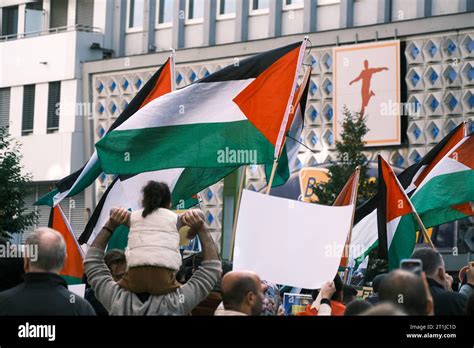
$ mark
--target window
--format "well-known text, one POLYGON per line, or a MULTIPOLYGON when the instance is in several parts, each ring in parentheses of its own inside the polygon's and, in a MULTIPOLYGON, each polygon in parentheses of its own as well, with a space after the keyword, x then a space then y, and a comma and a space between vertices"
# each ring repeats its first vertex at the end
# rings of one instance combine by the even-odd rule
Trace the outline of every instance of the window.
POLYGON ((2 10, 2 35, 4 36, 11 35, 15 35, 17 34, 18 26, 18 6, 14 6, 10 7, 4 7, 2 10))
POLYGON ((173 0, 159 0, 158 5, 158 24, 167 24, 172 23, 173 13, 173 0))
POLYGON ((283 0, 283 10, 288 10, 302 8, 304 7, 304 0, 283 0))
POLYGON ((218 3, 218 10, 217 17, 218 19, 229 18, 233 18, 235 17, 236 9, 236 0, 219 0, 218 3))
POLYGON ((68 2, 68 0, 51 0, 50 11, 50 28, 54 28, 65 27, 67 26, 68 2))
POLYGON ((250 8, 250 14, 259 14, 268 13, 269 11, 269 1, 271 0, 249 0, 251 1, 250 8))
POLYGON ((128 28, 140 28, 143 26, 144 6, 144 0, 129 0, 128 13, 128 28))
POLYGON ((203 20, 204 12, 204 0, 188 0, 187 5, 188 5, 187 12, 187 20, 192 22, 193 21, 199 22, 203 20))
POLYGON ((23 95, 23 102, 22 125, 22 135, 27 135, 33 133, 34 119, 35 97, 35 85, 25 85, 23 95))
POLYGON ((94 5, 94 0, 81 0, 76 2, 76 24, 77 24, 84 27, 89 27, 89 28, 93 27, 94 5))
POLYGON ((38 33, 42 31, 43 27, 43 5, 41 1, 36 3, 30 3, 26 4, 25 17, 25 34, 32 33, 38 33))
POLYGON ((56 82, 50 82, 49 85, 48 102, 47 125, 47 133, 52 133, 59 130, 59 115, 61 84, 60 80, 56 82))
POLYGON ((9 126, 9 120, 10 98, 10 88, 0 88, 0 127, 5 127, 9 126))

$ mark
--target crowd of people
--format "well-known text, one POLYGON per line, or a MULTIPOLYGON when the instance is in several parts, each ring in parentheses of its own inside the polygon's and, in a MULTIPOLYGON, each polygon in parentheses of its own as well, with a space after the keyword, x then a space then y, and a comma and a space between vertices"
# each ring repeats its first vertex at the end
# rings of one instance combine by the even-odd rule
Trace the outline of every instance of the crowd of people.
MULTIPOLYGON (((203 213, 196 209, 178 215, 170 210, 171 195, 166 184, 151 182, 143 190, 143 208, 132 213, 122 208, 113 209, 108 220, 86 253, 84 261, 84 282, 88 285, 84 299, 69 291, 66 282, 59 274, 67 257, 65 241, 57 231, 49 228, 39 228, 27 237, 26 245, 35 246, 38 251, 35 259, 0 259, 0 315, 202 315, 231 316, 284 315, 282 287, 262 279, 252 271, 233 271, 231 262, 220 260, 218 250, 206 226, 203 213), (199 237, 203 251, 184 262, 179 251, 179 228, 188 227, 188 238, 199 237), (122 224, 130 226, 128 249, 124 252, 114 249, 106 251, 107 245, 114 231, 122 224)), ((453 279, 446 271, 443 259, 439 251, 421 246, 413 252, 412 259, 421 260, 422 270, 420 274, 400 269, 376 276, 372 281, 373 293, 363 300, 354 287, 343 283, 338 274, 317 290, 302 290, 311 295, 311 302, 294 315, 302 316, 411 315, 474 315, 474 262, 468 264, 462 284, 454 290, 453 279)))

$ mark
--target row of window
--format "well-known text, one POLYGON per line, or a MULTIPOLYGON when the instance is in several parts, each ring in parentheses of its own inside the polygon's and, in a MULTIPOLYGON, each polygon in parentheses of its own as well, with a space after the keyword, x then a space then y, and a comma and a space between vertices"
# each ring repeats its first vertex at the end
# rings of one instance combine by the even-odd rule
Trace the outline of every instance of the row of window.
MULTIPOLYGON (((44 30, 44 18, 43 1, 39 0, 34 2, 26 4, 24 16, 24 34, 38 33, 44 30)), ((69 0, 50 0, 49 25, 49 29, 62 28, 67 27, 68 10, 69 4, 69 0)), ((2 8, 1 28, 1 36, 18 35, 19 5, 2 8)), ((76 19, 75 24, 88 27, 93 27, 93 22, 94 0, 81 0, 76 2, 76 19)))
MULTIPOLYGON (((59 130, 59 114, 61 87, 61 81, 49 82, 48 89, 47 126, 47 133, 52 133, 59 130)), ((36 86, 34 84, 30 85, 25 85, 23 91, 22 125, 21 130, 21 135, 28 135, 33 133, 34 126, 36 86)), ((9 126, 10 104, 10 88, 0 88, 0 126, 5 127, 9 126)))
MULTIPOLYGON (((128 15, 128 28, 141 28, 143 24, 143 20, 144 0, 128 0, 127 17, 128 15)), ((174 0, 157 0, 157 25, 168 24, 172 23, 174 0)), ((197 20, 202 20, 204 15, 204 0, 186 0, 186 20, 190 21, 197 20)), ((235 16, 236 11, 237 1, 245 1, 243 0, 217 0, 217 19, 235 16)), ((275 0, 249 0, 249 15, 268 12, 270 5, 270 1, 277 1, 275 0)), ((304 4, 304 0, 283 0, 283 9, 303 8, 304 4)), ((339 3, 341 0, 318 0, 318 5, 325 5, 339 3)))

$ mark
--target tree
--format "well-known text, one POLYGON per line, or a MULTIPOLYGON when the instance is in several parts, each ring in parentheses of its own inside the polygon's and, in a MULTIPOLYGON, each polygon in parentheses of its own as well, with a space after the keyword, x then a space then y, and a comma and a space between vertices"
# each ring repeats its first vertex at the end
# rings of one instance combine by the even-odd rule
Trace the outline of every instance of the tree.
POLYGON ((372 196, 376 192, 377 187, 374 181, 370 181, 367 175, 368 165, 367 159, 363 152, 364 150, 364 144, 363 137, 367 134, 368 130, 365 119, 357 113, 351 113, 345 106, 343 111, 344 117, 341 135, 340 133, 341 140, 336 142, 337 160, 330 165, 328 169, 328 174, 329 180, 326 182, 317 183, 313 190, 314 194, 318 197, 318 204, 332 205, 349 178, 359 164, 361 167, 357 203, 360 204, 372 196))
POLYGON ((28 212, 25 206, 25 198, 29 191, 27 184, 31 182, 31 174, 22 175, 20 144, 16 140, 12 139, 8 132, 8 128, 0 127, 0 237, 9 239, 12 233, 22 232, 37 221, 37 212, 28 212))

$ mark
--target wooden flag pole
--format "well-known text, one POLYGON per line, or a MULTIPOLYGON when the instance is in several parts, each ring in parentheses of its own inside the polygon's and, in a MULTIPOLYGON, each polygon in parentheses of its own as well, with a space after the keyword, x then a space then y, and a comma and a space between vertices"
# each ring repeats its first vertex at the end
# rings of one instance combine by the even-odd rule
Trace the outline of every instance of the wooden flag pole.
MULTIPOLYGON (((355 218, 355 214, 357 199, 359 184, 361 166, 360 165, 356 167, 356 174, 354 179, 355 183, 354 182, 355 187, 352 193, 351 201, 354 206, 352 214, 351 223, 346 245, 344 246, 344 250, 343 255, 348 259, 350 255, 349 251, 346 255, 346 246, 348 246, 350 250, 352 234, 354 218, 355 218)), ((346 267, 344 274, 344 284, 347 284, 348 278, 348 268, 346 267)))
POLYGON ((233 261, 234 250, 236 233, 237 224, 238 216, 240 208, 240 204, 243 190, 245 182, 246 170, 247 166, 241 166, 241 171, 239 183, 239 187, 236 204, 234 211, 234 216, 232 232, 231 244, 231 248, 230 259, 233 261))
MULTIPOLYGON (((303 86, 307 86, 306 85, 311 75, 312 68, 310 66, 306 71, 303 78, 301 85, 299 86, 303 87, 299 89, 299 93, 298 93, 295 105, 292 105, 292 110, 290 110, 290 115, 295 113, 298 107, 300 101, 305 89, 303 86)), ((281 145, 278 156, 274 160, 270 177, 267 186, 265 193, 265 194, 269 195, 274 179, 274 178, 278 164, 278 160, 281 155, 281 154, 286 142, 286 136, 285 136, 281 145)), ((300 111, 304 113, 304 110, 300 111)))

